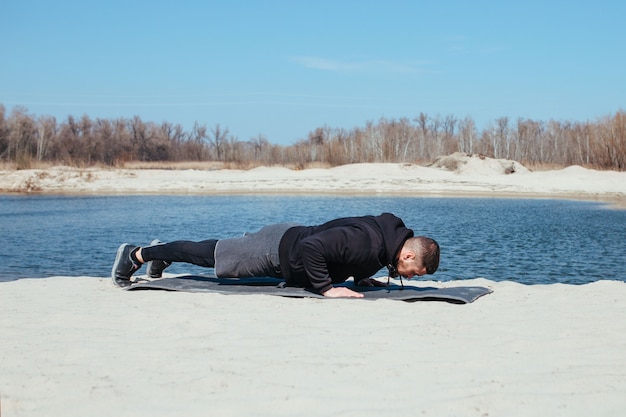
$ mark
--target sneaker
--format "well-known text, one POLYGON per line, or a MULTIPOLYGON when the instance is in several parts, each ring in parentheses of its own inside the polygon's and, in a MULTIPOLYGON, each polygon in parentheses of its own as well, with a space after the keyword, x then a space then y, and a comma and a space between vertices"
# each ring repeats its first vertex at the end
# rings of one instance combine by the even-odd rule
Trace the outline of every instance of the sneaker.
POLYGON ((115 285, 121 287, 126 287, 131 285, 130 279, 133 273, 137 271, 142 265, 132 260, 130 255, 137 247, 124 242, 118 249, 111 273, 112 280, 115 285))
MULTIPOLYGON (((147 276, 151 279, 158 279, 162 277, 162 273, 164 269, 171 265, 171 262, 160 260, 147 261, 147 276)), ((164 243, 155 238, 150 244, 151 246, 160 244, 164 243)))

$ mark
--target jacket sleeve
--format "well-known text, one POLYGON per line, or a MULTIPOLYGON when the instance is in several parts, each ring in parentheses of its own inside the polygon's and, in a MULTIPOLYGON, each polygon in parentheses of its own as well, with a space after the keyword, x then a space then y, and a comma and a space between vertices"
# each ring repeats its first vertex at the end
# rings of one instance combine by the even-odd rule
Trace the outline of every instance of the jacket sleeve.
POLYGON ((299 250, 305 271, 314 291, 323 293, 332 288, 332 278, 330 277, 328 263, 352 264, 357 265, 366 261, 370 253, 369 249, 371 240, 369 234, 359 228, 346 226, 333 228, 310 236, 298 243, 299 250))

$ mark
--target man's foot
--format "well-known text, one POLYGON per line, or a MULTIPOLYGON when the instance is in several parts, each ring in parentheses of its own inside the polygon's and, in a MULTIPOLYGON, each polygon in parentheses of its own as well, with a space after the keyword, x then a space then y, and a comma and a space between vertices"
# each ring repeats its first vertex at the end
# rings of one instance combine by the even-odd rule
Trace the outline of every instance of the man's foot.
POLYGON ((122 287, 126 287, 131 285, 130 279, 133 273, 137 271, 141 267, 141 263, 134 261, 131 257, 131 253, 139 247, 124 243, 118 249, 111 273, 113 283, 117 286, 122 287))
MULTIPOLYGON (((157 279, 162 277, 162 273, 164 269, 171 265, 171 262, 160 260, 147 261, 147 276, 151 279, 157 279)), ((151 242, 150 246, 155 245, 163 243, 157 239, 156 239, 151 242)))

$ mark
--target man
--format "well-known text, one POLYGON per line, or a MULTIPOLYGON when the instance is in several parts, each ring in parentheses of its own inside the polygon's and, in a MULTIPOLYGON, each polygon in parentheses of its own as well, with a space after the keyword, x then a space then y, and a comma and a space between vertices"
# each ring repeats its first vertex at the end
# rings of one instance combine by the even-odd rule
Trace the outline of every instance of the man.
POLYGON ((285 223, 267 226, 255 233, 236 238, 196 242, 178 241, 164 244, 158 243, 143 248, 123 243, 119 248, 112 271, 113 282, 119 286, 128 286, 132 275, 147 261, 147 275, 152 278, 160 278, 163 270, 173 262, 185 262, 206 267, 214 267, 216 276, 221 278, 234 277, 281 277, 290 286, 306 288, 328 297, 362 297, 363 295, 348 288, 332 286, 351 278, 361 285, 378 285, 370 277, 382 268, 387 267, 391 277, 401 276, 407 278, 435 273, 439 265, 440 249, 436 241, 427 237, 414 237, 414 232, 406 227, 401 219, 390 213, 384 213, 378 216, 349 217, 336 219, 320 225, 307 226, 285 223))

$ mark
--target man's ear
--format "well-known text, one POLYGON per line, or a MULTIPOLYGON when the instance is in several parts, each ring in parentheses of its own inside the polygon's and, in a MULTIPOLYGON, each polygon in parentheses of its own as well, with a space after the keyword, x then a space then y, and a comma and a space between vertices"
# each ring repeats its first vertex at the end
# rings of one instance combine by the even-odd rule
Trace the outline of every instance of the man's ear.
POLYGON ((401 255, 401 258, 404 260, 413 260, 416 258, 416 254, 413 251, 409 250, 404 250, 401 255))

